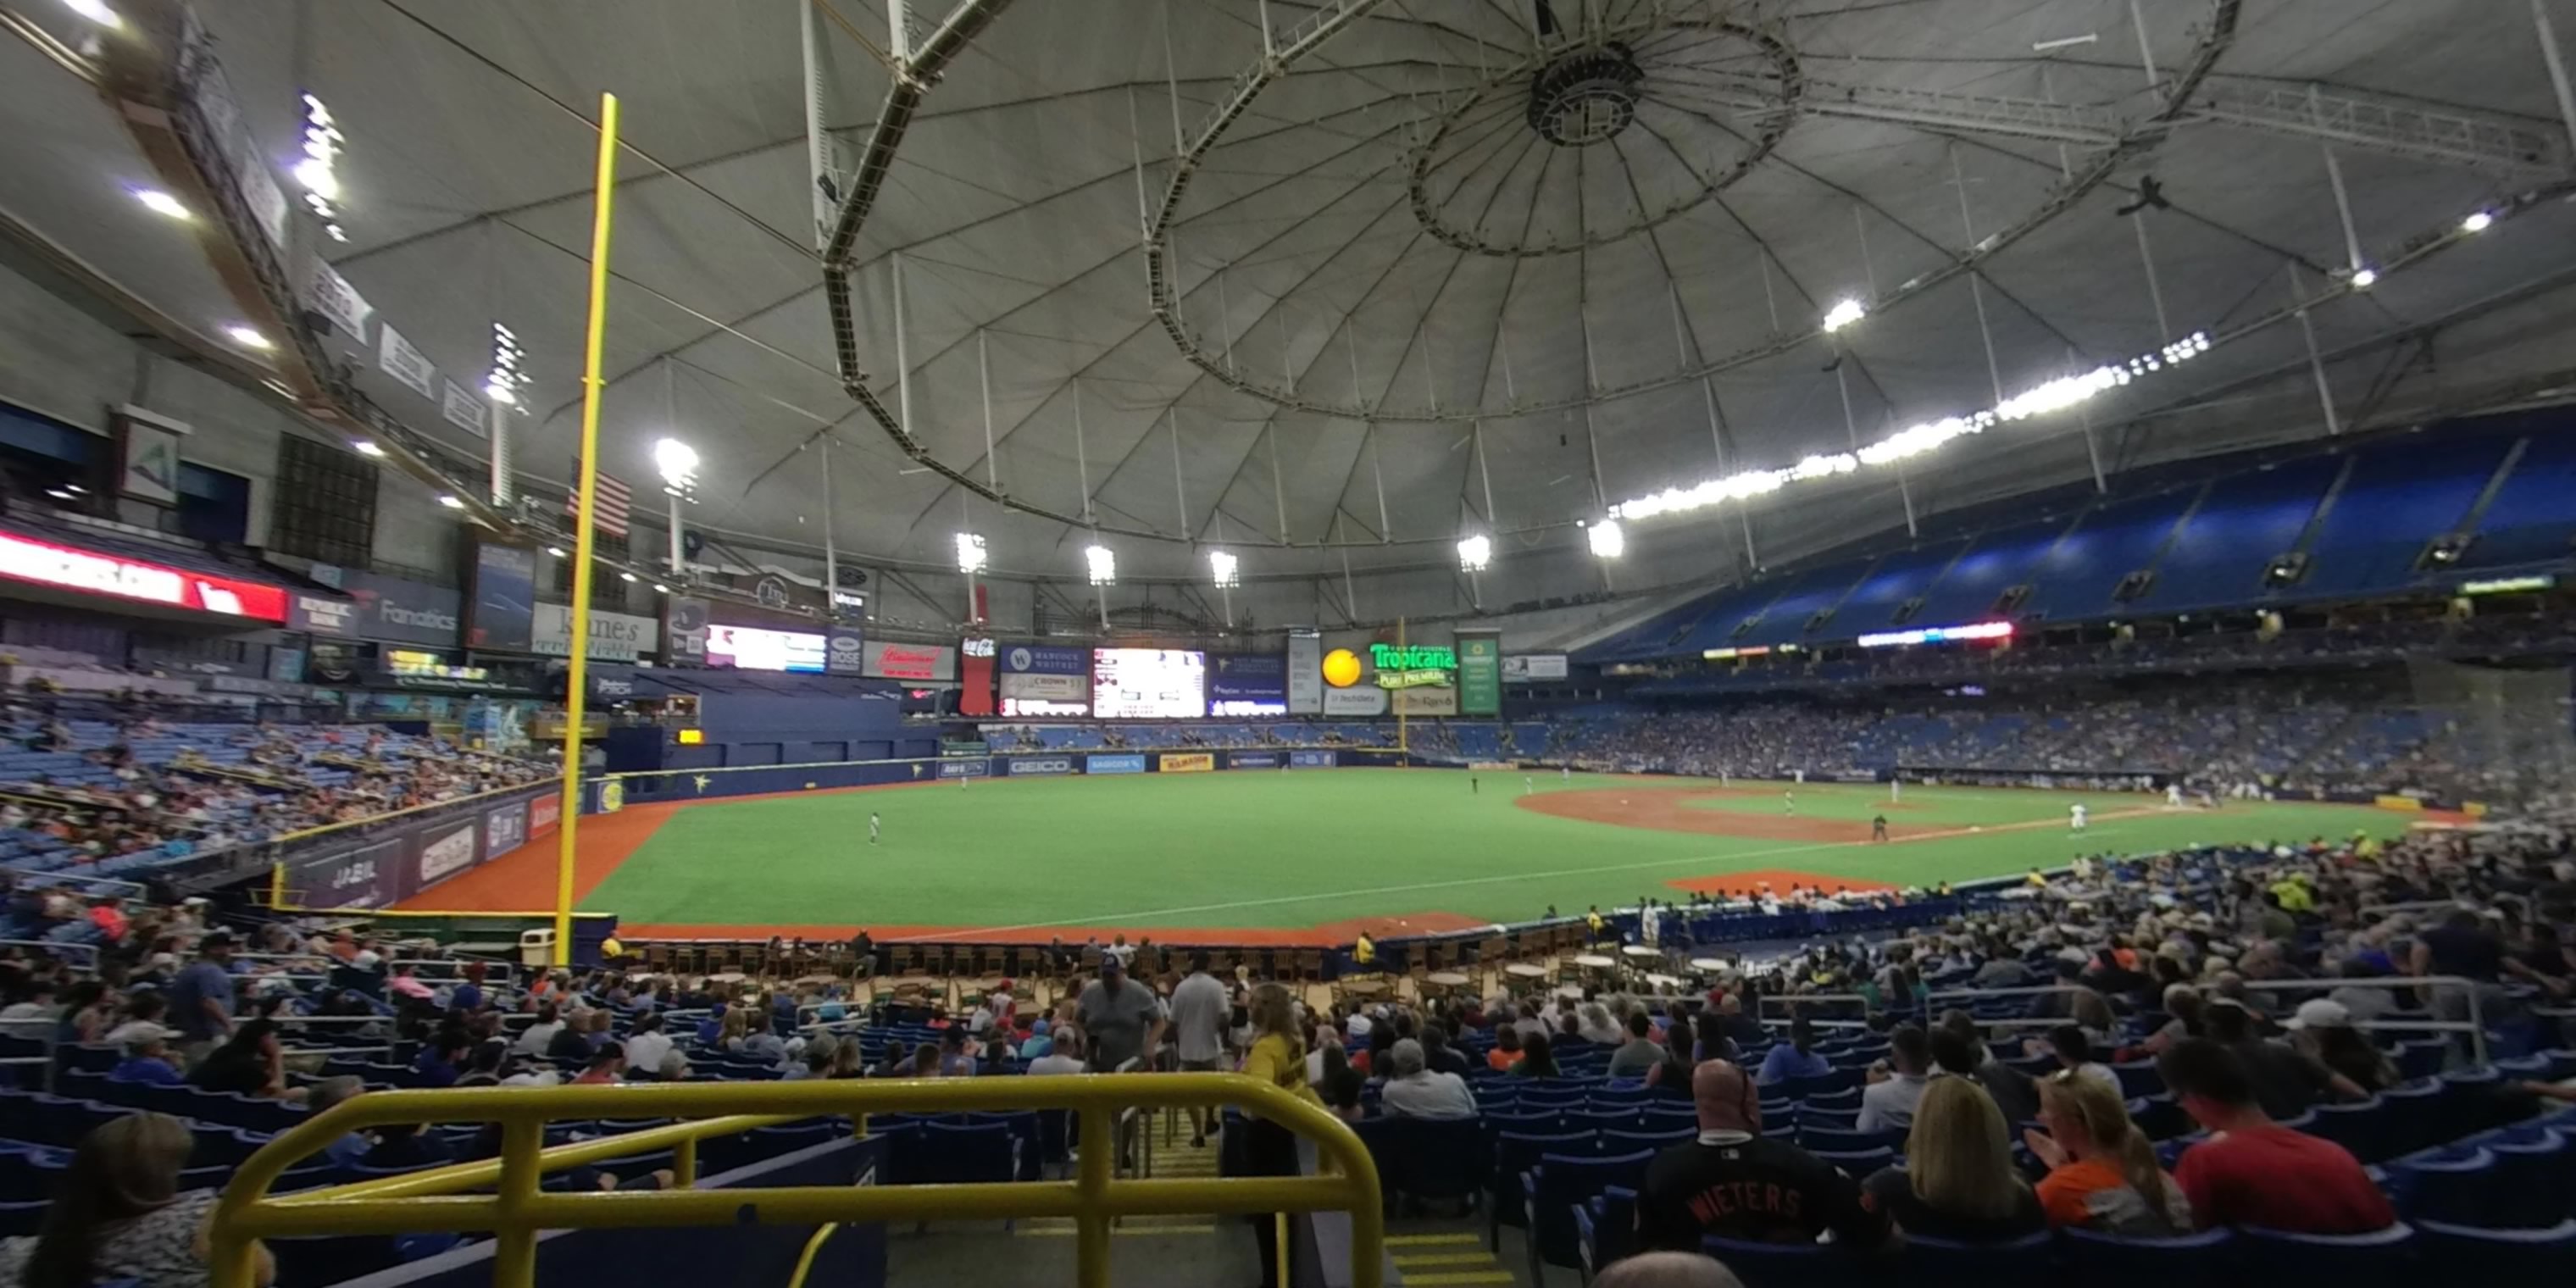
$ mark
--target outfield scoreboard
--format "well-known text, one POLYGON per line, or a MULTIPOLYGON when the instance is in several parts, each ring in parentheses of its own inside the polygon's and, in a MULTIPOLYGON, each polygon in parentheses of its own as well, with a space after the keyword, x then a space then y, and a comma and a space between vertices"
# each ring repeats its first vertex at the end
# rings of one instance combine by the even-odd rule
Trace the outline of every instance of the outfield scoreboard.
POLYGON ((1198 719, 1207 716, 1205 655, 1200 651, 1102 648, 1093 650, 1092 715, 1102 719, 1198 719))

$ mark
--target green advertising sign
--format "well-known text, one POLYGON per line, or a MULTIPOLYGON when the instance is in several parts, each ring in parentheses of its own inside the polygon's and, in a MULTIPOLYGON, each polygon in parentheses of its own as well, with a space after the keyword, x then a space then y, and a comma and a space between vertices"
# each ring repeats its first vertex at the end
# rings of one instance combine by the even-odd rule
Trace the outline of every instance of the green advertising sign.
POLYGON ((1465 716, 1498 716, 1500 712, 1501 680, 1501 658, 1498 634, 1473 635, 1461 633, 1456 638, 1461 714, 1465 716))

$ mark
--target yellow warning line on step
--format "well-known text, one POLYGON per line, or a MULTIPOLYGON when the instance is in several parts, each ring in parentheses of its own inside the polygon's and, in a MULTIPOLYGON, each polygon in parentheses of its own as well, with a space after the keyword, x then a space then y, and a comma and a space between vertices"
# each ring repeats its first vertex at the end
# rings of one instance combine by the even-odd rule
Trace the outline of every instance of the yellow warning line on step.
POLYGON ((1477 1244, 1483 1236, 1470 1232, 1456 1233, 1389 1235, 1381 1241, 1388 1247, 1455 1245, 1477 1244))
POLYGON ((1420 1255, 1396 1255, 1392 1262, 1399 1268, 1443 1266, 1493 1266, 1497 1264, 1491 1253, 1479 1250, 1473 1252, 1443 1253, 1420 1255))

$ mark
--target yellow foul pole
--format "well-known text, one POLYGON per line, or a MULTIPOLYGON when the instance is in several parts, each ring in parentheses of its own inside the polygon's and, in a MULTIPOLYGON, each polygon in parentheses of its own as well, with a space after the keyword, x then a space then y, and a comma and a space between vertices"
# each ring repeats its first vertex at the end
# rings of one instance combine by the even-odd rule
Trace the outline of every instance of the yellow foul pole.
MULTIPOLYGON (((1399 736, 1399 767, 1408 767, 1409 755, 1409 742, 1407 718, 1403 706, 1397 705, 1399 736)), ((1396 647, 1400 656, 1406 645, 1406 619, 1400 616, 1398 621, 1396 647)), ((1387 690, 1391 702, 1402 693, 1401 689, 1387 690)))
POLYGON ((603 384, 603 350, 618 139, 618 99, 604 92, 601 99, 584 368, 573 573, 568 621, 572 644, 568 666, 554 928, 556 965, 570 964, 575 883, 582 740, 586 701, 588 621, 592 602, 598 431, 603 384))

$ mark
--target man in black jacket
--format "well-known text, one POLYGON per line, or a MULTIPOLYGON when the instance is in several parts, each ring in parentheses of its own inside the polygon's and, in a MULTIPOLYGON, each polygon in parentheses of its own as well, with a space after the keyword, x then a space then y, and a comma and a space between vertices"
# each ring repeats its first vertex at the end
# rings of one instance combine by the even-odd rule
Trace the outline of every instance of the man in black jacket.
POLYGON ((1636 1202, 1638 1243, 1646 1249, 1698 1250, 1705 1235, 1757 1242, 1808 1243, 1829 1229, 1841 1244, 1860 1249, 1876 1247, 1888 1239, 1892 1225, 1884 1212, 1864 1205, 1859 1185, 1849 1176, 1789 1142, 1761 1137, 1760 1106, 1751 1078, 1729 1061, 1700 1063, 1691 1079, 1700 1130, 1697 1140, 1665 1149, 1650 1164, 1636 1202))

